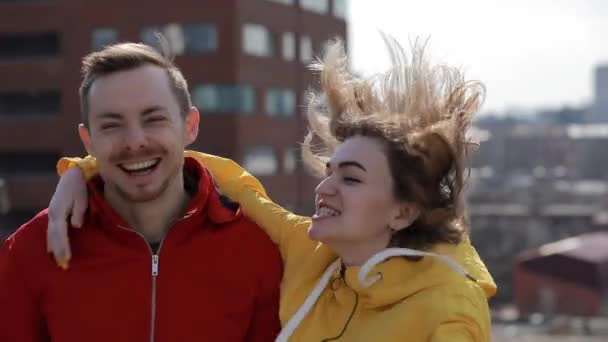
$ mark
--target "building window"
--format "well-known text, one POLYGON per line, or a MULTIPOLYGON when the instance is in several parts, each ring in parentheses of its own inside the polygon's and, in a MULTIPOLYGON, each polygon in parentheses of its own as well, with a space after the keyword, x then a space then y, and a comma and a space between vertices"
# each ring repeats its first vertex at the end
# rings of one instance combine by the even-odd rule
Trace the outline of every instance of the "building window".
POLYGON ((285 172, 285 173, 289 174, 293 173, 296 169, 296 150, 294 149, 286 149, 284 153, 283 164, 283 168, 285 172))
POLYGON ((203 115, 205 112, 224 113, 235 113, 252 114, 255 110, 255 91, 253 87, 249 85, 238 85, 234 86, 228 85, 222 85, 204 84, 194 87, 192 94, 194 105, 203 111, 203 115))
POLYGON ((259 57, 268 57, 273 55, 273 42, 272 35, 268 29, 264 26, 259 24, 248 23, 243 25, 242 34, 242 44, 243 52, 246 54, 259 57))
POLYGON ((218 45, 217 30, 214 24, 188 24, 183 26, 183 30, 185 39, 186 53, 203 53, 217 50, 218 45))
POLYGON ((347 5, 347 0, 333 0, 333 15, 338 18, 345 19, 346 19, 347 13, 347 9, 348 3, 347 5))
POLYGON ((0 117, 43 116, 55 115, 60 112, 61 106, 61 93, 57 90, 30 90, 26 91, 13 91, 0 93, 0 117))
POLYGON ((92 33, 92 41, 91 45, 94 50, 98 50, 102 49, 107 46, 114 44, 118 42, 118 33, 115 29, 109 28, 97 28, 92 33))
POLYGON ((295 100, 295 95, 293 91, 289 89, 284 89, 275 88, 267 90, 266 95, 265 103, 266 107, 266 112, 273 116, 293 116, 295 109, 296 105, 295 100))
POLYGON ((244 168, 254 175, 263 176, 267 176, 276 174, 278 168, 276 155, 272 147, 268 146, 254 146, 247 149, 244 160, 244 168))
POLYGON ((7 34, 0 34, 0 60, 12 60, 24 58, 57 57, 60 52, 60 38, 59 33, 53 32, 45 32, 41 33, 29 33, 7 34))
POLYGON ((53 0, 0 0, 0 4, 13 3, 27 3, 44 2, 49 2, 53 0))
POLYGON ((267 1, 281 4, 286 5, 293 5, 295 1, 293 0, 267 0, 267 1))
POLYGON ((295 34, 292 32, 284 32, 282 36, 282 58, 288 61, 292 61, 295 59, 296 49, 295 34))
POLYGON ((29 173, 56 173, 56 162, 60 157, 59 153, 45 152, 5 152, 0 154, 0 175, 19 175, 29 173))
POLYGON ((319 50, 321 56, 325 56, 328 50, 332 43, 334 43, 334 40, 326 40, 322 42, 319 50))
POLYGON ((300 38, 300 61, 303 63, 307 63, 311 62, 313 58, 313 54, 312 41, 310 37, 305 35, 300 38))
POLYGON ((142 29, 141 36, 142 41, 146 44, 154 47, 160 49, 160 42, 157 36, 159 34, 166 38, 170 49, 173 54, 178 56, 188 54, 202 54, 216 51, 218 46, 218 41, 217 30, 215 25, 207 23, 189 24, 181 24, 171 23, 163 26, 149 26, 142 29))
POLYGON ((313 12, 321 14, 327 14, 329 10, 329 0, 300 0, 300 6, 304 9, 313 12))

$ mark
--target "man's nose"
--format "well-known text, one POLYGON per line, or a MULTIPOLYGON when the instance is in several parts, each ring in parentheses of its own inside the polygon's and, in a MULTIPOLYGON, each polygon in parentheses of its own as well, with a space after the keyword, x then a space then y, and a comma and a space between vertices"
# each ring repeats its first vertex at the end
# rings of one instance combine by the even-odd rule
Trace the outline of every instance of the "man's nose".
POLYGON ((147 140, 145 132, 143 128, 138 126, 133 126, 128 128, 126 134, 125 138, 125 142, 127 149, 132 150, 137 150, 145 146, 146 146, 147 140))

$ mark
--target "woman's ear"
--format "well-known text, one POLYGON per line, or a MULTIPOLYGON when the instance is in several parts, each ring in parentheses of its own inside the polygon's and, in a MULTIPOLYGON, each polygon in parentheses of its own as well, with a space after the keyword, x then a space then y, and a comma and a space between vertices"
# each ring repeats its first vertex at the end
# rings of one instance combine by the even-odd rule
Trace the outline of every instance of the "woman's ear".
POLYGON ((420 215, 420 208, 417 204, 410 202, 406 202, 398 205, 391 218, 389 225, 390 229, 394 231, 398 231, 406 228, 410 226, 420 215))

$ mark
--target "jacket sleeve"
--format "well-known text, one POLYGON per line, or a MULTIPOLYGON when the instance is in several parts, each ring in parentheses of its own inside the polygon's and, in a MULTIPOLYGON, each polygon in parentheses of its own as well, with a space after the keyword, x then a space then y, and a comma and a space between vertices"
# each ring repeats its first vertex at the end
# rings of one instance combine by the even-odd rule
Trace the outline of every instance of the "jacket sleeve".
POLYGON ((438 328, 434 331, 430 340, 432 342, 489 342, 491 338, 490 335, 490 321, 489 314, 487 310, 487 301, 485 306, 479 306, 471 302, 468 298, 461 297, 459 298, 452 298, 445 303, 446 307, 452 312, 439 324, 438 328))
POLYGON ((468 324, 461 322, 449 322, 445 323, 442 323, 433 335, 430 341, 433 342, 489 342, 490 340, 482 339, 480 335, 475 332, 468 324))
POLYGON ((59 175, 63 175, 68 169, 75 166, 79 167, 82 171, 86 180, 88 180, 98 173, 96 159, 89 155, 84 158, 74 157, 64 157, 60 159, 57 165, 57 171, 59 175))
POLYGON ((194 158, 210 170, 221 191, 234 201, 238 202, 244 214, 252 220, 266 232, 274 243, 278 245, 282 257, 286 261, 289 252, 301 251, 314 247, 318 244, 307 237, 307 230, 311 223, 310 218, 294 214, 275 203, 269 198, 263 186, 257 179, 235 162, 231 160, 197 152, 189 151, 185 154, 194 158))
MULTIPOLYGON (((307 239, 307 229, 310 225, 310 218, 297 215, 292 213, 275 203, 270 199, 261 183, 252 175, 232 160, 194 151, 185 151, 185 156, 194 158, 211 172, 214 179, 222 192, 234 201, 239 203, 244 214, 252 220, 266 232, 274 243, 278 245, 282 256, 286 259, 288 250, 293 250, 293 246, 297 245, 300 251, 304 246, 313 248, 317 244, 307 239)), ((88 156, 84 158, 62 158, 57 165, 58 174, 62 174, 70 167, 78 166, 83 172, 87 180, 97 174, 96 161, 94 157, 88 156)))
POLYGON ((27 283, 22 271, 29 268, 25 265, 19 265, 15 251, 13 238, 9 238, 4 244, 0 252, 0 341, 9 341, 32 342, 50 341, 46 329, 45 321, 40 310, 38 299, 27 283))

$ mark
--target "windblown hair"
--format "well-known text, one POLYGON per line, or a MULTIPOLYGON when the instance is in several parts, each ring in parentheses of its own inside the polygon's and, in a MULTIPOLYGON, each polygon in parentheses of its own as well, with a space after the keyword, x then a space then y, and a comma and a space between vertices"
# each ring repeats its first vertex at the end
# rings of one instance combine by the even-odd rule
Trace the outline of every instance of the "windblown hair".
POLYGON ((420 216, 407 228, 394 233, 390 246, 426 249, 439 242, 459 243, 466 230, 464 207, 462 195, 465 177, 465 161, 468 149, 474 144, 465 136, 473 115, 480 108, 486 88, 478 81, 466 81, 462 72, 458 69, 443 65, 430 65, 424 53, 425 44, 413 42, 409 59, 401 45, 392 38, 382 35, 392 61, 389 71, 370 78, 359 77, 350 72, 342 43, 336 40, 328 49, 322 61, 315 62, 310 68, 320 73, 321 95, 310 94, 307 113, 309 130, 302 147, 302 157, 311 170, 318 175, 324 174, 326 163, 338 144, 353 136, 365 136, 377 139, 384 145, 394 185, 394 194, 397 199, 416 203, 421 209, 420 216))

